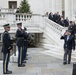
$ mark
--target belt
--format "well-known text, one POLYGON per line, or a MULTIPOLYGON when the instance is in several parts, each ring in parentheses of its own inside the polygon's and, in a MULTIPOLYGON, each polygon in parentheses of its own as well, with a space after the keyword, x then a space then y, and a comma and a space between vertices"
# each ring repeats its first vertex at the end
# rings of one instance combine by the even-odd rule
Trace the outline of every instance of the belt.
POLYGON ((23 38, 16 38, 19 39, 25 39, 23 38))
POLYGON ((26 41, 28 40, 23 40, 26 41))

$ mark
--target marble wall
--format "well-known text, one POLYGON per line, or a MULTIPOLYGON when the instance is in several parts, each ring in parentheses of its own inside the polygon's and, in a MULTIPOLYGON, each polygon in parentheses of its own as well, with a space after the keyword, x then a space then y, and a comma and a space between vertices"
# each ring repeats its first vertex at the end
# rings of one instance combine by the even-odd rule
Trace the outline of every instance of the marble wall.
MULTIPOLYGON (((76 18, 76 0, 28 0, 28 2, 30 5, 31 10, 33 13, 34 14, 42 14, 43 15, 47 12, 54 12, 52 13, 59 12, 62 16, 62 11, 66 12, 65 13, 65 17, 69 17, 70 20, 75 20, 76 18)), ((0 0, 0 8, 8 8, 8 1, 17 1, 17 7, 19 7, 21 2, 21 0, 0 0)))
POLYGON ((0 0, 0 8, 8 8, 9 7, 8 2, 11 1, 17 1, 17 6, 18 8, 21 2, 21 0, 0 0))
POLYGON ((37 13, 41 14, 45 14, 47 12, 51 12, 52 11, 54 13, 58 11, 59 11, 60 14, 62 14, 62 0, 46 0, 48 1, 44 0, 28 0, 29 3, 31 7, 31 11, 32 9, 33 13, 35 13, 39 14, 37 13))

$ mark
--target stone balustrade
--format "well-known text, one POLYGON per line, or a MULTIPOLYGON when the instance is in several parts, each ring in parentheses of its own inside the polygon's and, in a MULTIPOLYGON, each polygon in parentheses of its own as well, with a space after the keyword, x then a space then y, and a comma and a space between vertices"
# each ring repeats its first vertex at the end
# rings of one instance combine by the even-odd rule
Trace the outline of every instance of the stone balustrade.
POLYGON ((5 20, 14 22, 15 21, 23 21, 30 20, 32 16, 31 14, 21 13, 15 13, 9 12, 11 13, 7 12, 5 13, 4 11, 4 13, 0 13, 0 20, 5 20))
POLYGON ((49 24, 51 25, 51 29, 55 32, 60 35, 62 35, 63 30, 66 30, 67 28, 68 27, 63 27, 60 25, 46 18, 45 21, 49 24))
POLYGON ((12 9, 4 8, 0 8, 0 12, 15 12, 16 10, 17 9, 12 9))

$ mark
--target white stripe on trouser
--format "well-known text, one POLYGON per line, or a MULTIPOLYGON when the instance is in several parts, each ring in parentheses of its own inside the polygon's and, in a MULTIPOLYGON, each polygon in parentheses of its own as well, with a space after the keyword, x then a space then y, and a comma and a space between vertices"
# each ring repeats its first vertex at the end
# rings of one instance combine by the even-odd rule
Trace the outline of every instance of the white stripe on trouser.
POLYGON ((4 64, 4 71, 6 74, 6 66, 8 55, 9 54, 6 54, 6 58, 4 64))

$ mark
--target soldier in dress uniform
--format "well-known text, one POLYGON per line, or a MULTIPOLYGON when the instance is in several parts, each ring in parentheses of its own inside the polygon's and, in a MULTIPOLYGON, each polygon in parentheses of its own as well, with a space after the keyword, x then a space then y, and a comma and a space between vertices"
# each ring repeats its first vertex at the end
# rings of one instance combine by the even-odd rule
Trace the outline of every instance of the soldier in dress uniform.
POLYGON ((22 23, 20 22, 16 24, 18 25, 17 26, 18 28, 16 32, 17 43, 18 49, 18 67, 24 67, 25 65, 24 63, 23 65, 24 57, 24 44, 25 34, 26 34, 24 30, 23 28, 22 30, 22 23))
POLYGON ((2 46, 3 58, 3 74, 11 74, 13 72, 8 70, 8 66, 10 55, 10 51, 11 53, 12 47, 11 43, 10 34, 7 32, 10 31, 10 27, 9 24, 5 24, 4 27, 5 30, 2 37, 3 38, 2 41, 3 45, 2 46))
POLYGON ((27 28, 24 27, 25 34, 24 43, 24 54, 25 52, 24 56, 24 60, 28 60, 27 55, 27 51, 28 43, 28 39, 29 35, 27 31, 27 28))

